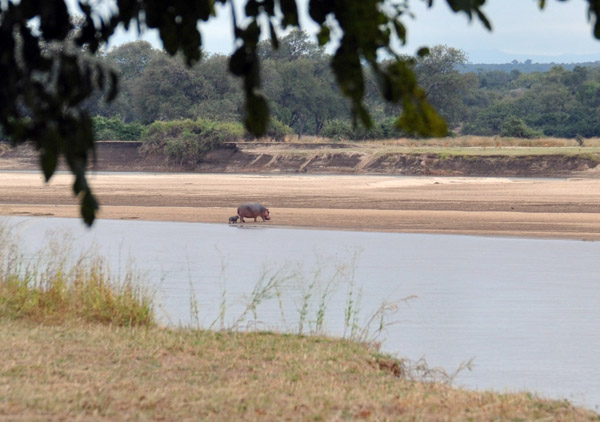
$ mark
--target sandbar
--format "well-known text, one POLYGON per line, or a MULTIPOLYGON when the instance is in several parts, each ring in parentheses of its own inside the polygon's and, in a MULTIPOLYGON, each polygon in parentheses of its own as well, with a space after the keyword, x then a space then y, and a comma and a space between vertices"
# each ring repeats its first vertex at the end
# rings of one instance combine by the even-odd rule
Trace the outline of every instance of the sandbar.
MULTIPOLYGON (((184 173, 118 173, 102 172, 89 174, 90 184, 101 205, 99 218, 162 221, 197 222, 227 224, 229 216, 235 215, 237 206, 245 202, 260 202, 270 208, 272 220, 244 223, 277 227, 416 233, 432 233, 600 240, 600 180, 595 178, 544 179, 465 177, 410 177, 378 175, 218 174, 184 173)), ((73 176, 63 172, 56 174, 47 185, 38 171, 1 171, 0 176, 0 215, 63 217, 79 217, 78 202, 72 191, 73 176)))

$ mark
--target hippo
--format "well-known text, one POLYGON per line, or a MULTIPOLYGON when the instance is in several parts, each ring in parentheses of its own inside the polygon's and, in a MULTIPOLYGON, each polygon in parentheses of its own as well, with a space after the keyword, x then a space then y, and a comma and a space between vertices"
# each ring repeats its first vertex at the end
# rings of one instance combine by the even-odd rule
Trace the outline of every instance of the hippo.
POLYGON ((242 223, 245 222, 244 218, 254 218, 255 223, 257 221, 257 217, 261 217, 263 221, 270 220, 270 211, 266 207, 261 204, 255 203, 249 204, 243 204, 238 207, 237 212, 239 216, 242 223))
POLYGON ((237 216, 233 216, 229 217, 229 224, 233 224, 237 223, 237 222, 239 218, 239 216, 235 215, 237 216))

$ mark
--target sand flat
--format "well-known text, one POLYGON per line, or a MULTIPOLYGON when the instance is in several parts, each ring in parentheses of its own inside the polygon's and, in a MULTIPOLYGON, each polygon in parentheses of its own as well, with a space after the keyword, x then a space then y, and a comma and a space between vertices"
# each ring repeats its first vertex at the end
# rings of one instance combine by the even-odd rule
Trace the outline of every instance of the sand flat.
MULTIPOLYGON (((271 209, 272 220, 262 224, 280 227, 293 227, 394 232, 438 233, 584 239, 600 241, 600 180, 591 178, 563 179, 528 179, 449 177, 406 177, 363 175, 292 175, 165 173, 97 173, 90 175, 90 182, 101 204, 100 218, 219 223, 226 224, 229 216, 235 215, 237 206, 244 202, 262 202, 271 209)), ((72 176, 64 173, 55 175, 47 185, 39 172, 0 172, 0 215, 29 215, 67 217, 78 217, 77 201, 71 192, 72 176)))

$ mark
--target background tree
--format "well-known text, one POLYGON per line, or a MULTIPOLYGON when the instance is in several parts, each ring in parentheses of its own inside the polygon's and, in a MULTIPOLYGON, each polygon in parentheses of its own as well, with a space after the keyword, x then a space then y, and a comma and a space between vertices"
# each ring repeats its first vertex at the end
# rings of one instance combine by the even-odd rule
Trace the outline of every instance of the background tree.
POLYGON ((202 96, 204 79, 194 78, 190 69, 177 57, 169 57, 165 55, 159 55, 150 61, 145 70, 132 89, 134 100, 132 104, 137 115, 141 118, 141 122, 147 124, 157 120, 171 120, 192 117, 192 107, 202 96))
POLYGON ((293 61, 302 58, 315 60, 323 57, 324 53, 324 48, 314 43, 306 32, 298 29, 294 29, 278 41, 276 49, 271 40, 261 41, 258 45, 258 56, 263 61, 269 59, 274 60, 293 61))
POLYGON ((160 55, 160 51, 156 49, 147 41, 136 41, 120 45, 110 50, 105 56, 108 63, 118 70, 120 83, 123 84, 142 75, 149 64, 153 59, 160 55))
POLYGON ((259 44, 259 54, 263 59, 262 65, 265 84, 265 92, 270 101, 273 114, 283 123, 293 128, 300 137, 308 130, 312 134, 319 134, 327 120, 337 117, 347 109, 343 103, 343 99, 335 84, 334 76, 328 65, 329 59, 322 48, 310 41, 306 32, 295 30, 282 39, 277 50, 273 49, 269 41, 265 41, 259 44))
POLYGON ((430 48, 429 53, 416 61, 415 70, 420 85, 424 90, 429 101, 437 110, 450 126, 455 126, 464 116, 466 109, 464 102, 464 98, 469 95, 471 90, 477 86, 477 81, 469 75, 462 74, 456 69, 467 63, 467 55, 463 51, 443 45, 438 45, 430 48))
POLYGON ((92 115, 98 115, 107 117, 111 117, 115 115, 122 117, 125 122, 142 121, 136 114, 133 103, 134 94, 137 84, 151 61, 163 53, 159 50, 153 48, 151 44, 145 41, 137 41, 124 44, 112 49, 106 54, 102 56, 103 62, 107 67, 111 68, 118 74, 120 87, 118 96, 112 102, 107 102, 105 96, 102 92, 96 92, 91 99, 86 102, 85 109, 92 115))
POLYGON ((542 73, 517 74, 505 72, 505 78, 500 78, 497 71, 492 72, 498 81, 491 85, 483 81, 489 81, 489 72, 478 75, 480 83, 476 96, 479 102, 468 103, 467 117, 464 123, 463 132, 468 134, 495 135, 508 132, 502 130, 504 123, 511 119, 507 127, 515 127, 513 117, 517 116, 531 130, 527 137, 544 135, 548 136, 572 138, 578 136, 590 137, 599 135, 600 121, 600 69, 576 67, 571 71, 555 65, 550 71, 542 73))
POLYGON ((202 61, 192 68, 192 73, 193 77, 203 79, 201 95, 200 99, 194 103, 192 112, 195 117, 201 117, 221 121, 240 121, 244 113, 243 106, 243 92, 237 79, 233 75, 228 72, 228 57, 221 55, 212 55, 209 57, 205 57, 202 61))

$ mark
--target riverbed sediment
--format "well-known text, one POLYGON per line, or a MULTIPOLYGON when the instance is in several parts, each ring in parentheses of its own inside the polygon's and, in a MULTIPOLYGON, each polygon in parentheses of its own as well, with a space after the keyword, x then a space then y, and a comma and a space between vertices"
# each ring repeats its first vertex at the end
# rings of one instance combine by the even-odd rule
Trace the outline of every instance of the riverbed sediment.
MULTIPOLYGON (((537 237, 600 240, 600 181, 593 178, 540 179, 472 177, 403 177, 384 175, 298 175, 166 173, 102 173, 90 173, 91 185, 101 204, 99 218, 197 222, 227 224, 229 216, 235 215, 237 206, 245 202, 261 202, 271 209, 272 221, 245 223, 269 226, 371 231, 537 237)), ((66 217, 78 217, 77 198, 72 195, 72 176, 65 173, 57 174, 46 185, 40 172, 0 171, 0 215, 26 215, 66 217)))

